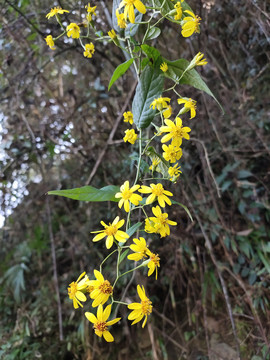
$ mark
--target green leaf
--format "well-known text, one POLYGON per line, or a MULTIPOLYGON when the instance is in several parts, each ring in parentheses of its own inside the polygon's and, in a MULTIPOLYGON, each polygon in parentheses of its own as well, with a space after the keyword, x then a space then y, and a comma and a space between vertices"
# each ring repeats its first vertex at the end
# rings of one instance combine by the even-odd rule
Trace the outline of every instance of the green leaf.
POLYGON ((177 202, 173 200, 172 199, 172 203, 175 204, 179 205, 184 208, 184 209, 188 215, 192 222, 193 222, 193 219, 191 214, 188 208, 183 204, 179 202, 177 202))
POLYGON ((127 255, 129 251, 129 249, 125 250, 120 256, 119 263, 119 266, 123 260, 124 260, 127 255))
POLYGON ((115 70, 111 78, 108 88, 109 91, 111 87, 114 83, 119 78, 127 71, 133 62, 135 60, 132 58, 119 65, 115 70))
POLYGON ((118 202, 119 200, 115 198, 115 194, 121 189, 117 186, 111 185, 99 189, 97 189, 91 186, 86 186, 79 188, 70 189, 64 190, 58 190, 50 191, 49 190, 48 195, 54 195, 63 196, 72 199, 76 200, 92 202, 111 201, 118 202))
POLYGON ((134 118, 134 122, 138 129, 145 128, 149 126, 153 119, 155 115, 156 111, 149 107, 154 100, 154 99, 160 97, 162 93, 164 81, 164 77, 159 73, 159 68, 152 68, 151 66, 147 65, 143 71, 140 78, 133 101, 132 106, 132 110, 134 118))
POLYGON ((159 28, 155 27, 151 28, 147 35, 146 40, 151 40, 156 38, 160 35, 161 31, 159 28))
POLYGON ((168 64, 169 68, 168 70, 164 75, 166 76, 181 84, 186 84, 194 87, 205 92, 213 98, 221 108, 223 115, 224 111, 221 105, 207 85, 196 70, 192 69, 184 73, 189 64, 189 62, 185 59, 179 59, 174 61, 170 61, 166 59, 162 59, 168 64))
POLYGON ((139 222, 133 225, 133 226, 128 229, 126 233, 131 237, 140 227, 142 224, 142 222, 139 222))
POLYGON ((150 61, 155 64, 157 61, 158 60, 159 60, 159 64, 156 65, 159 66, 162 61, 161 55, 159 51, 155 48, 146 44, 142 44, 141 47, 142 51, 146 54, 150 61))

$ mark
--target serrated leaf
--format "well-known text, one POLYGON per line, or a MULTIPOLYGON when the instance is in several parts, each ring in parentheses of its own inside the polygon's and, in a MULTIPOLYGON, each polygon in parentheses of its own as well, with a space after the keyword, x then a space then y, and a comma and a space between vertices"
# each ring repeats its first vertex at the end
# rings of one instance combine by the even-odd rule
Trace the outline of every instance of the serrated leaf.
POLYGON ((119 79, 129 68, 132 64, 134 60, 133 57, 125 62, 119 65, 115 70, 111 78, 108 88, 109 91, 111 87, 113 85, 115 81, 119 79))
POLYGON ((188 208, 183 204, 179 202, 177 202, 173 200, 172 199, 172 204, 176 204, 179 205, 184 208, 184 209, 188 215, 192 222, 193 222, 193 219, 191 214, 188 208))
POLYGON ((160 97, 162 93, 164 81, 164 77, 159 73, 159 68, 152 68, 151 66, 147 65, 143 71, 140 78, 133 101, 132 106, 132 110, 134 118, 134 122, 138 129, 145 128, 149 126, 153 119, 155 115, 156 111, 149 107, 154 100, 154 99, 160 97))
POLYGON ((135 224, 126 231, 126 232, 130 237, 139 229, 142 224, 142 222, 139 222, 135 224))
POLYGON ((64 190, 58 190, 50 191, 49 190, 48 195, 55 195, 62 196, 75 200, 92 202, 111 201, 118 202, 119 200, 115 198, 115 194, 121 189, 117 186, 111 185, 98 189, 97 189, 91 186, 86 186, 79 188, 70 189, 64 190))
POLYGON ((155 27, 151 28, 147 35, 146 40, 152 40, 156 38, 160 35, 161 31, 159 28, 155 27))
POLYGON ((174 61, 170 61, 166 59, 162 59, 168 64, 169 68, 168 70, 164 75, 166 76, 181 84, 184 84, 192 86, 198 89, 203 91, 212 97, 217 103, 221 109, 224 115, 224 111, 221 105, 207 85, 196 70, 192 69, 184 73, 189 64, 189 62, 185 59, 179 59, 174 61))

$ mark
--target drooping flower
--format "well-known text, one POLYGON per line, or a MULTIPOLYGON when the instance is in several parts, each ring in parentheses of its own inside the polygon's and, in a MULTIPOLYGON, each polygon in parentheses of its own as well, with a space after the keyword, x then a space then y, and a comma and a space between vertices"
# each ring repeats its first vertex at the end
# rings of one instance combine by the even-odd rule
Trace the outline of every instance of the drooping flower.
POLYGON ((169 168, 168 171, 168 172, 170 176, 170 181, 175 182, 180 175, 181 172, 182 174, 182 171, 180 171, 180 165, 179 167, 177 162, 174 166, 169 168))
POLYGON ((54 41, 52 35, 48 35, 45 39, 46 43, 50 48, 50 49, 55 50, 54 44, 55 46, 54 41))
POLYGON ((158 206, 152 208, 152 211, 155 216, 156 217, 150 217, 147 219, 145 219, 149 221, 145 221, 145 231, 147 232, 160 234, 161 237, 166 237, 164 236, 170 235, 170 229, 169 225, 173 225, 173 226, 177 225, 177 223, 168 219, 168 214, 166 213, 162 213, 161 208, 158 206))
POLYGON ((46 15, 46 19, 47 17, 48 19, 59 14, 63 14, 65 12, 69 13, 69 11, 67 10, 62 9, 59 5, 58 7, 51 8, 50 12, 46 15))
POLYGON ((130 254, 127 258, 130 260, 139 261, 145 257, 148 250, 148 248, 145 239, 142 237, 138 238, 140 239, 134 238, 133 240, 134 244, 132 244, 131 243, 130 248, 134 253, 130 254))
POLYGON ((181 3, 182 2, 185 0, 180 0, 182 1, 180 2, 179 0, 174 6, 175 10, 176 8, 176 13, 174 17, 175 20, 181 20, 182 15, 183 11, 182 12, 182 7, 181 3))
POLYGON ((127 25, 125 19, 125 17, 123 13, 119 13, 118 8, 116 11, 116 14, 118 25, 121 29, 125 29, 127 25))
POLYGON ((181 146, 182 142, 183 137, 184 138, 188 140, 190 137, 188 133, 192 130, 188 127, 183 127, 181 118, 177 117, 176 116, 175 123, 169 119, 165 119, 164 121, 166 125, 167 126, 161 126, 160 129, 161 133, 168 132, 168 134, 164 135, 161 140, 162 144, 163 143, 167 142, 172 139, 175 146, 181 146))
POLYGON ((117 34, 116 34, 114 29, 111 29, 108 33, 109 37, 113 40, 115 40, 117 38, 117 34))
POLYGON ((160 111, 163 110, 164 108, 168 108, 169 105, 166 103, 169 103, 171 99, 167 97, 160 97, 156 99, 153 99, 155 100, 151 103, 150 107, 154 108, 152 109, 158 108, 156 109, 160 111))
POLYGON ((146 295, 145 292, 144 286, 137 285, 137 291, 141 301, 140 303, 132 303, 128 305, 128 309, 134 310, 129 314, 128 319, 132 321, 133 319, 132 325, 142 320, 143 317, 145 317, 142 326, 143 329, 146 323, 147 319, 147 318, 152 312, 152 303, 146 295))
POLYGON ((128 141, 129 143, 134 144, 137 139, 138 135, 136 134, 134 129, 129 129, 125 130, 125 135, 123 139, 126 143, 128 141))
POLYGON ((136 191, 140 188, 140 185, 135 185, 130 188, 129 187, 129 182, 128 180, 124 182, 124 183, 120 188, 120 192, 116 193, 115 196, 116 198, 120 198, 118 205, 120 209, 124 204, 124 208, 126 212, 129 212, 130 208, 130 201, 133 205, 137 206, 142 199, 143 198, 139 195, 133 193, 136 191))
POLYGON ((91 43, 85 45, 85 49, 84 53, 83 53, 85 57, 89 58, 93 58, 92 57, 95 51, 94 45, 91 41, 91 43))
POLYGON ((167 119, 171 117, 172 113, 172 107, 169 105, 167 109, 164 111, 163 110, 163 115, 165 119, 167 119))
POLYGON ((191 16, 184 17, 183 22, 184 23, 182 26, 182 31, 181 33, 183 37, 187 37, 191 36, 194 32, 197 33, 199 33, 199 26, 201 18, 199 17, 189 10, 187 10, 183 11, 191 16))
POLYGON ((158 254, 155 254, 148 250, 147 255, 149 256, 150 260, 147 265, 149 269, 148 274, 148 276, 151 276, 155 270, 156 272, 156 281, 157 279, 157 268, 160 267, 160 259, 158 254))
POLYGON ((203 59, 204 55, 204 54, 200 52, 198 53, 197 53, 188 66, 186 70, 190 70, 197 66, 202 66, 207 64, 207 63, 206 59, 203 59))
POLYGON ((162 183, 157 183, 159 184, 150 184, 150 188, 149 186, 142 185, 138 192, 140 192, 144 194, 151 194, 147 197, 146 201, 146 205, 153 203, 157 198, 159 204, 161 207, 165 207, 165 203, 166 203, 171 206, 171 200, 166 196, 174 196, 171 192, 164 189, 162 183))
POLYGON ((121 7, 125 7, 124 10, 124 17, 126 21, 128 16, 129 18, 129 19, 131 23, 135 23, 135 20, 134 5, 138 11, 143 14, 147 13, 146 12, 146 8, 144 4, 139 0, 122 0, 120 4, 119 5, 119 9, 123 8, 121 7))
POLYGON ((119 230, 124 224, 126 222, 123 219, 119 221, 119 216, 117 216, 112 223, 113 224, 106 225, 102 220, 101 222, 102 226, 106 229, 98 231, 93 231, 90 233, 97 233, 99 234, 95 236, 92 241, 95 242, 99 241, 105 237, 107 236, 106 241, 106 245, 107 249, 111 248, 113 244, 113 240, 116 240, 120 242, 125 242, 129 237, 129 235, 123 231, 119 230))
POLYGON ((70 37, 75 38, 73 39, 78 38, 80 37, 80 27, 75 23, 71 23, 67 26, 66 30, 67 32, 67 36, 70 37))
POLYGON ((130 111, 125 112, 123 114, 124 118, 124 122, 129 122, 132 126, 133 122, 133 113, 130 111))
POLYGON ((87 14, 86 17, 88 22, 90 22, 92 20, 92 16, 95 15, 96 15, 95 10, 97 6, 91 7, 89 2, 88 5, 85 6, 86 10, 87 10, 87 14))
POLYGON ((184 104, 184 109, 182 109, 181 113, 183 113, 189 111, 190 111, 190 119, 194 118, 196 115, 196 101, 190 98, 189 99, 185 98, 180 98, 176 101, 178 101, 178 104, 184 104))
POLYGON ((103 336, 106 341, 109 342, 113 342, 114 340, 112 334, 108 331, 108 327, 118 322, 121 318, 116 318, 112 320, 108 321, 106 320, 109 318, 111 311, 111 305, 109 305, 103 310, 103 306, 99 304, 97 312, 97 316, 96 317, 93 313, 87 312, 85 314, 86 318, 92 323, 94 324, 94 329, 97 336, 101 337, 103 336))
POLYGON ((173 145, 175 144, 171 144, 167 146, 166 144, 161 145, 164 152, 163 151, 163 156, 165 160, 170 162, 173 163, 180 159, 182 156, 182 149, 178 146, 173 145))
POLYGON ((168 64, 165 62, 164 62, 160 65, 160 69, 164 72, 167 72, 168 70, 168 64))
POLYGON ((104 279, 103 275, 97 270, 94 270, 94 274, 96 278, 96 280, 90 280, 89 283, 90 286, 93 286, 94 290, 91 291, 90 295, 91 299, 95 299, 94 300, 92 304, 92 307, 96 307, 101 304, 102 305, 104 304, 113 293, 113 289, 109 281, 104 279))
POLYGON ((83 292, 89 285, 89 281, 88 277, 84 271, 79 277, 76 282, 73 282, 69 284, 68 291, 69 298, 73 300, 73 305, 76 310, 79 306, 83 307, 83 306, 80 301, 85 302, 87 299, 83 292))
POLYGON ((149 166, 149 170, 155 171, 157 167, 161 161, 158 157, 154 157, 152 160, 152 163, 150 167, 149 166))

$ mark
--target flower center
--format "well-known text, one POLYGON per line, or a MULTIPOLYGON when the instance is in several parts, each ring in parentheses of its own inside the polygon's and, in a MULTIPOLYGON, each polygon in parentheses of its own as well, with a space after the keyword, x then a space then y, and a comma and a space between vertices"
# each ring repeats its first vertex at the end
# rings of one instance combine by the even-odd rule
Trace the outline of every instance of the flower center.
POLYGON ((152 193, 157 196, 161 196, 163 193, 164 189, 162 185, 163 184, 157 184, 157 186, 156 184, 152 190, 152 193))
POLYGON ((132 193, 128 188, 126 191, 125 189, 122 193, 122 196, 124 200, 129 200, 132 195, 132 193))
POLYGON ((167 215, 168 217, 167 213, 162 213, 164 214, 161 214, 158 218, 159 221, 162 226, 165 226, 163 225, 167 224, 167 215))
POLYGON ((77 284, 76 282, 72 282, 69 286, 68 291, 69 298, 72 299, 75 297, 77 290, 77 284))
POLYGON ((148 299, 147 300, 143 300, 141 303, 142 309, 142 313, 145 315, 149 315, 152 311, 152 304, 151 306, 152 302, 148 299))
POLYGON ((98 321, 98 322, 94 324, 94 329, 100 331, 100 332, 104 332, 107 331, 107 323, 105 322, 98 321))
POLYGON ((106 280, 99 286, 99 290, 104 294, 112 294, 113 292, 112 286, 111 286, 109 281, 107 280, 106 280))
POLYGON ((152 261, 153 261, 156 266, 159 266, 159 263, 160 259, 158 255, 159 254, 151 254, 150 258, 151 260, 152 261))
POLYGON ((106 236, 110 236, 112 235, 114 236, 118 230, 116 226, 115 225, 111 225, 111 223, 109 223, 109 225, 104 232, 108 235, 106 236))

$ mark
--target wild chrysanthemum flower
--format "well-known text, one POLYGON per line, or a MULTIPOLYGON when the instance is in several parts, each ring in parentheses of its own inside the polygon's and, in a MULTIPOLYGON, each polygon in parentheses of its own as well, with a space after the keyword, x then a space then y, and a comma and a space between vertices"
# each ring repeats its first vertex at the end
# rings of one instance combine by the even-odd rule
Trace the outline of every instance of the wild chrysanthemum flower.
POLYGON ((92 307, 96 307, 101 304, 102 305, 108 300, 109 296, 113 294, 113 289, 109 281, 104 279, 103 275, 97 270, 94 270, 94 274, 96 278, 96 280, 91 280, 89 281, 89 285, 94 287, 90 295, 91 299, 95 299, 94 300, 92 304, 92 307))
POLYGON ((130 111, 125 112, 123 114, 124 118, 124 122, 129 122, 132 126, 133 122, 133 113, 130 111))
POLYGON ((200 52, 198 53, 197 53, 188 66, 186 70, 187 71, 192 69, 197 66, 202 66, 207 64, 207 63, 206 59, 203 59, 204 55, 204 54, 200 52))
POLYGON ((191 16, 184 17, 183 21, 184 23, 182 26, 182 31, 181 33, 183 37, 187 37, 191 36, 194 32, 199 33, 199 26, 201 18, 199 17, 189 10, 187 10, 183 11, 191 16))
POLYGON ((165 160, 170 162, 173 163, 180 159, 182 156, 182 150, 179 146, 175 146, 174 144, 167 145, 163 144, 162 147, 163 151, 163 156, 165 160))
POLYGON ((108 33, 109 37, 113 40, 117 38, 117 34, 116 34, 114 29, 110 30, 108 33))
POLYGON ((144 4, 139 0, 122 0, 120 4, 119 5, 119 9, 123 8, 121 7, 125 7, 124 10, 124 16, 126 21, 128 16, 129 18, 129 19, 131 23, 135 23, 135 20, 134 5, 138 11, 143 14, 147 13, 146 12, 146 8, 144 4))
POLYGON ((134 144, 137 139, 138 135, 136 134, 134 129, 129 130, 128 128, 126 131, 125 129, 125 135, 123 139, 126 143, 128 141, 129 143, 134 144))
POLYGON ((164 62, 160 65, 160 69, 164 72, 167 72, 168 70, 168 64, 165 62, 164 62))
POLYGON ((93 58, 92 57, 95 51, 94 45, 91 41, 91 43, 85 45, 85 49, 84 53, 83 53, 85 57, 89 58, 93 58))
POLYGON ((116 198, 120 198, 118 205, 120 209, 124 203, 124 208, 126 212, 129 212, 130 208, 130 202, 136 206, 137 206, 142 199, 143 198, 139 195, 133 193, 136 191, 140 188, 140 185, 135 185, 130 188, 129 187, 129 181, 125 181, 123 185, 121 185, 120 190, 120 192, 116 193, 115 196, 116 198))
POLYGON ((93 231, 90 233, 97 233, 99 234, 95 236, 92 241, 95 242, 99 241, 105 237, 107 236, 106 242, 106 246, 108 250, 112 247, 114 239, 120 242, 125 242, 129 237, 129 235, 123 231, 119 230, 124 224, 126 222, 123 219, 119 221, 119 216, 117 216, 112 223, 113 224, 106 225, 102 220, 101 222, 102 226, 106 229, 98 231, 93 231))
POLYGON ((171 192, 164 189, 162 184, 158 183, 159 184, 150 184, 150 188, 149 186, 142 185, 138 192, 140 192, 144 194, 151 194, 147 197, 146 201, 146 205, 153 203, 157 198, 159 204, 161 207, 165 207, 165 203, 166 203, 171 206, 171 200, 166 196, 174 196, 171 192))
POLYGON ((139 261, 145 257, 148 250, 148 248, 145 239, 142 237, 138 238, 140 239, 134 238, 133 240, 134 244, 132 244, 131 243, 130 248, 134 253, 127 256, 129 257, 126 257, 130 260, 139 261))
POLYGON ((155 254, 148 250, 147 255, 149 256, 150 260, 147 265, 149 269, 148 274, 148 276, 151 276, 155 270, 156 272, 156 281, 157 279, 157 267, 160 267, 160 259, 158 254, 155 254))
POLYGON ((165 119, 167 119, 171 117, 172 113, 172 107, 169 105, 167 109, 164 111, 163 110, 163 115, 165 119))
POLYGON ((174 166, 169 168, 168 171, 168 172, 170 176, 170 181, 171 181, 175 182, 176 180, 180 175, 181 172, 182 174, 182 171, 180 171, 180 165, 179 167, 177 162, 174 166))
POLYGON ((154 157, 152 160, 152 163, 150 167, 149 166, 149 170, 155 171, 158 165, 161 161, 158 157, 154 157))
POLYGON ((145 232, 150 233, 158 233, 158 232, 157 225, 156 227, 154 222, 149 219, 151 218, 146 218, 145 221, 145 232))
POLYGON ((184 109, 182 109, 181 113, 183 113, 189 111, 190 111, 190 119, 194 118, 196 115, 196 101, 190 98, 189 99, 185 98, 180 98, 176 101, 178 101, 178 104, 184 104, 184 109))
POLYGON ((164 236, 170 235, 170 229, 169 225, 177 225, 177 223, 168 219, 168 214, 166 213, 162 213, 161 208, 158 206, 152 208, 152 211, 155 216, 156 217, 149 217, 148 222, 147 221, 145 225, 149 225, 152 227, 150 228, 145 226, 145 231, 148 232, 152 232, 159 233, 161 237, 166 237, 164 236), (155 229, 155 231, 149 231, 151 228, 151 230, 155 229))
POLYGON ((67 26, 66 30, 67 32, 67 36, 70 37, 75 38, 73 39, 78 38, 80 37, 80 27, 75 23, 71 23, 67 26))
POLYGON ((113 336, 111 334, 108 330, 108 326, 110 326, 114 324, 120 320, 122 318, 116 318, 112 320, 108 321, 106 320, 109 318, 111 311, 111 305, 107 306, 103 312, 103 306, 99 305, 97 312, 97 316, 96 317, 93 313, 87 312, 85 314, 86 318, 92 323, 94 324, 94 329, 97 336, 101 337, 103 336, 106 341, 109 342, 113 342, 114 340, 113 336))
POLYGON ((55 46, 54 41, 52 35, 48 35, 45 39, 46 43, 50 48, 50 49, 55 50, 54 44, 55 46))
POLYGON ((69 11, 67 10, 65 10, 58 6, 58 7, 51 8, 50 12, 46 15, 46 19, 47 17, 48 19, 59 14, 63 14, 65 12, 69 13, 69 11))
POLYGON ((83 306, 80 301, 85 302, 87 299, 82 290, 84 290, 88 287, 89 283, 89 281, 88 277, 84 271, 79 277, 76 282, 73 282, 69 284, 68 291, 69 298, 73 300, 73 305, 76 310, 79 306, 83 307, 83 306))
POLYGON ((88 22, 90 22, 92 20, 92 16, 97 14, 95 12, 96 6, 92 7, 91 8, 90 3, 87 3, 89 4, 85 6, 85 7, 87 11, 87 13, 86 17, 88 22))
POLYGON ((116 11, 116 14, 118 25, 120 28, 125 29, 127 25, 125 19, 125 17, 123 13, 119 13, 118 8, 116 11))
POLYGON ((175 146, 180 146, 182 143, 182 138, 184 138, 188 140, 190 137, 188 133, 192 130, 188 127, 182 127, 182 122, 181 118, 177 117, 176 116, 175 123, 169 119, 165 119, 164 121, 166 125, 167 126, 161 126, 160 129, 161 133, 168 132, 168 134, 164 135, 161 140, 162 144, 163 143, 167 142, 172 139, 175 146))
POLYGON ((182 7, 181 3, 182 2, 185 0, 180 0, 182 1, 180 2, 179 0, 174 6, 175 10, 176 8, 176 13, 174 17, 175 20, 181 20, 182 15, 183 11, 182 12, 182 7))
POLYGON ((147 318, 152 312, 152 303, 148 298, 145 293, 145 291, 144 286, 137 285, 137 291, 141 301, 140 303, 132 303, 128 305, 128 309, 134 310, 129 314, 128 319, 132 321, 133 319, 132 325, 142 320, 143 317, 145 316, 142 326, 143 329, 146 323, 147 319, 147 318))
POLYGON ((167 101, 168 103, 172 100, 170 98, 166 97, 160 97, 156 99, 153 99, 155 100, 151 103, 150 107, 154 108, 152 109, 158 108, 156 109, 160 111, 163 110, 164 108, 168 108, 169 104, 168 106, 167 101))

